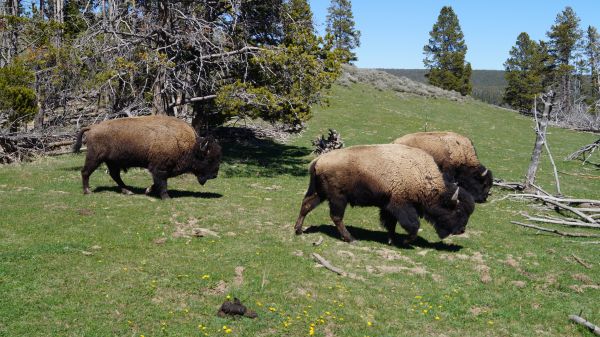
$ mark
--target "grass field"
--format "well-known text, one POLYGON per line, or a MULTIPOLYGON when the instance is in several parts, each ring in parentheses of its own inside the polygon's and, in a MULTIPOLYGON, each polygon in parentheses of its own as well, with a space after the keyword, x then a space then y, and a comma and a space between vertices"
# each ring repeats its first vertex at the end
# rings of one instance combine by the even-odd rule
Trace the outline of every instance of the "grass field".
MULTIPOLYGON (((527 168, 534 140, 531 120, 475 101, 464 103, 418 98, 402 98, 361 85, 333 88, 329 106, 318 108, 306 131, 286 144, 266 141, 224 145, 225 155, 219 177, 201 187, 190 174, 169 180, 171 200, 163 201, 143 195, 143 190, 152 180, 144 170, 131 170, 122 177, 139 195, 120 195, 103 168, 91 175, 92 195, 82 196, 79 171, 85 156, 73 155, 40 159, 28 164, 0 166, 0 336, 310 336, 489 336, 585 336, 591 334, 566 320, 569 314, 579 314, 600 325, 599 290, 592 287, 600 284, 599 245, 537 233, 511 225, 510 220, 520 220, 520 211, 542 212, 523 202, 501 199, 507 192, 495 188, 487 203, 478 205, 464 235, 439 242, 432 227, 423 220, 420 237, 411 248, 388 246, 375 208, 348 208, 345 219, 357 244, 343 244, 329 218, 326 203, 307 216, 308 234, 293 236, 293 227, 308 180, 306 166, 311 159, 310 140, 332 128, 339 130, 347 145, 388 142, 405 133, 426 130, 452 130, 472 137, 481 160, 498 177, 520 181, 527 168), (229 319, 215 316, 220 305, 229 296, 236 297, 259 314, 257 319, 229 319), (351 275, 344 278, 317 266, 310 255, 315 251, 351 275), (202 238, 189 235, 195 227, 213 231, 202 238), (590 270, 573 260, 572 253, 593 266, 590 270), (320 246, 312 246, 321 236, 324 240, 320 246)), ((594 135, 550 128, 549 142, 560 171, 563 194, 580 197, 599 198, 600 181, 572 174, 598 175, 595 167, 561 160, 568 154, 598 138, 594 135)), ((546 157, 537 178, 546 191, 554 191, 550 167, 546 157)))

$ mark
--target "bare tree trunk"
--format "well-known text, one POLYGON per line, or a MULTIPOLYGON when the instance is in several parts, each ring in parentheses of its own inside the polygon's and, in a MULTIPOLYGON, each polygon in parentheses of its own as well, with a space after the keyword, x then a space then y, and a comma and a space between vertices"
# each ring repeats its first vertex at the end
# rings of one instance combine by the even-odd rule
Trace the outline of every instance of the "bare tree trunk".
MULTIPOLYGON (((538 168, 543 147, 545 142, 545 138, 548 121, 552 106, 552 100, 555 94, 551 91, 541 97, 544 104, 544 109, 539 123, 536 118, 536 125, 535 129, 536 133, 536 139, 530 163, 525 180, 524 186, 526 191, 531 191, 535 182, 536 173, 538 168)), ((534 109, 534 112, 537 116, 537 109, 534 109)))

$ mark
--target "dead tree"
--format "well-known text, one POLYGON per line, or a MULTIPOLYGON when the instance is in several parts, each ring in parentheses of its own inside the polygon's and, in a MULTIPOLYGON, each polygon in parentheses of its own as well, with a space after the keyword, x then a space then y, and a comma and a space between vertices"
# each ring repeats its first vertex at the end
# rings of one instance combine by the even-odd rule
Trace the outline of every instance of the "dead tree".
POLYGON ((530 163, 525 180, 524 186, 526 191, 532 191, 535 183, 536 173, 539 166, 542 150, 542 146, 545 146, 554 169, 556 184, 558 194, 561 194, 560 185, 555 164, 547 143, 546 136, 547 128, 555 94, 552 90, 545 94, 542 94, 540 98, 544 105, 544 109, 542 113, 541 119, 536 118, 538 114, 537 109, 534 109, 536 139, 530 163))

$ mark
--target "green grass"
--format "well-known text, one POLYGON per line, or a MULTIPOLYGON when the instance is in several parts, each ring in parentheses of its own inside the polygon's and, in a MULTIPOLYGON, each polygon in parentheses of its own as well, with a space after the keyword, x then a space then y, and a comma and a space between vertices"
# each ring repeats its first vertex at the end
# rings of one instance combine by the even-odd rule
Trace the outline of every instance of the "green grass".
MULTIPOLYGON (((501 178, 520 181, 526 170, 534 140, 531 120, 481 103, 464 103, 418 98, 402 98, 358 84, 349 88, 334 87, 329 106, 318 108, 306 131, 285 145, 267 141, 242 145, 224 144, 225 156, 219 177, 202 187, 189 174, 168 181, 172 200, 162 201, 141 195, 125 196, 117 193, 113 182, 102 167, 91 176, 92 195, 82 196, 79 170, 84 160, 83 155, 71 155, 0 167, 0 336, 308 336, 311 323, 316 336, 588 336, 587 331, 568 322, 567 315, 582 312, 582 316, 600 324, 599 290, 574 291, 572 285, 600 283, 599 247, 550 235, 541 235, 509 224, 521 211, 540 212, 526 203, 501 199, 507 192, 495 189, 487 204, 477 205, 464 236, 449 238, 441 245, 430 225, 423 221, 419 239, 411 249, 385 245, 386 233, 379 227, 376 208, 349 208, 345 218, 350 231, 359 241, 352 245, 341 242, 323 204, 309 215, 304 226, 313 226, 307 235, 293 236, 293 227, 308 180, 305 169, 311 158, 310 140, 332 128, 339 130, 347 145, 388 142, 405 133, 426 130, 453 130, 472 137, 482 162, 501 178), (226 319, 215 316, 226 295, 236 296, 260 315, 257 319, 226 319), (315 251, 354 277, 341 277, 315 265, 310 254, 315 251), (186 231, 198 226, 218 232, 218 237, 173 237, 178 227, 186 231), (573 253, 594 266, 589 270, 572 260, 573 253), (243 279, 236 278, 235 268, 244 266, 243 279), (323 244, 315 248, 318 237, 323 237, 323 244), (222 326, 232 329, 228 335, 222 326)), ((561 160, 568 154, 598 138, 594 135, 550 128, 549 142, 561 173, 562 193, 579 197, 599 198, 600 180, 582 178, 571 174, 598 175, 594 167, 561 160)), ((132 170, 122 176, 139 193, 152 181, 144 170, 132 170)), ((551 169, 545 157, 537 179, 546 190, 554 191, 551 169)))

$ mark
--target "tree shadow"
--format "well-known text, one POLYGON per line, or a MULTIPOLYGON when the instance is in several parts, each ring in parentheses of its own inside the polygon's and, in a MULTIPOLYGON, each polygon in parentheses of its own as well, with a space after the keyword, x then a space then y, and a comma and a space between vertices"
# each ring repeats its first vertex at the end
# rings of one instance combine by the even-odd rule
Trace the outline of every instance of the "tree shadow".
MULTIPOLYGON (((207 192, 202 192, 182 190, 171 190, 170 188, 167 192, 171 198, 180 198, 191 197, 207 199, 217 199, 223 197, 223 195, 219 193, 207 192)), ((121 189, 117 186, 102 186, 94 188, 93 192, 95 193, 106 192, 110 191, 116 193, 121 194, 121 189)), ((134 193, 134 195, 145 195, 145 188, 141 188, 137 187, 127 186, 130 191, 134 193)), ((152 197, 160 198, 158 194, 154 193, 148 196, 152 197)))
MULTIPOLYGON (((401 244, 409 236, 406 234, 395 233, 394 241, 393 245, 398 248, 405 249, 414 249, 414 247, 433 249, 440 251, 457 252, 461 250, 464 246, 453 244, 448 244, 442 241, 434 242, 430 242, 419 236, 414 241, 409 244, 401 244)), ((387 231, 376 231, 353 226, 345 226, 355 239, 363 241, 371 241, 381 243, 387 245, 388 241, 387 231)), ((341 239, 340 235, 336 227, 332 225, 321 224, 321 225, 310 226, 304 230, 304 233, 321 233, 339 240, 341 239)))
POLYGON ((258 176, 267 177, 274 177, 280 175, 304 176, 308 174, 307 166, 311 160, 304 158, 312 152, 309 148, 284 144, 270 139, 258 138, 254 136, 252 132, 247 129, 241 128, 234 128, 244 135, 225 136, 219 135, 223 153, 223 162, 229 164, 222 168, 222 172, 229 177, 233 176, 238 177, 254 177, 258 176))

